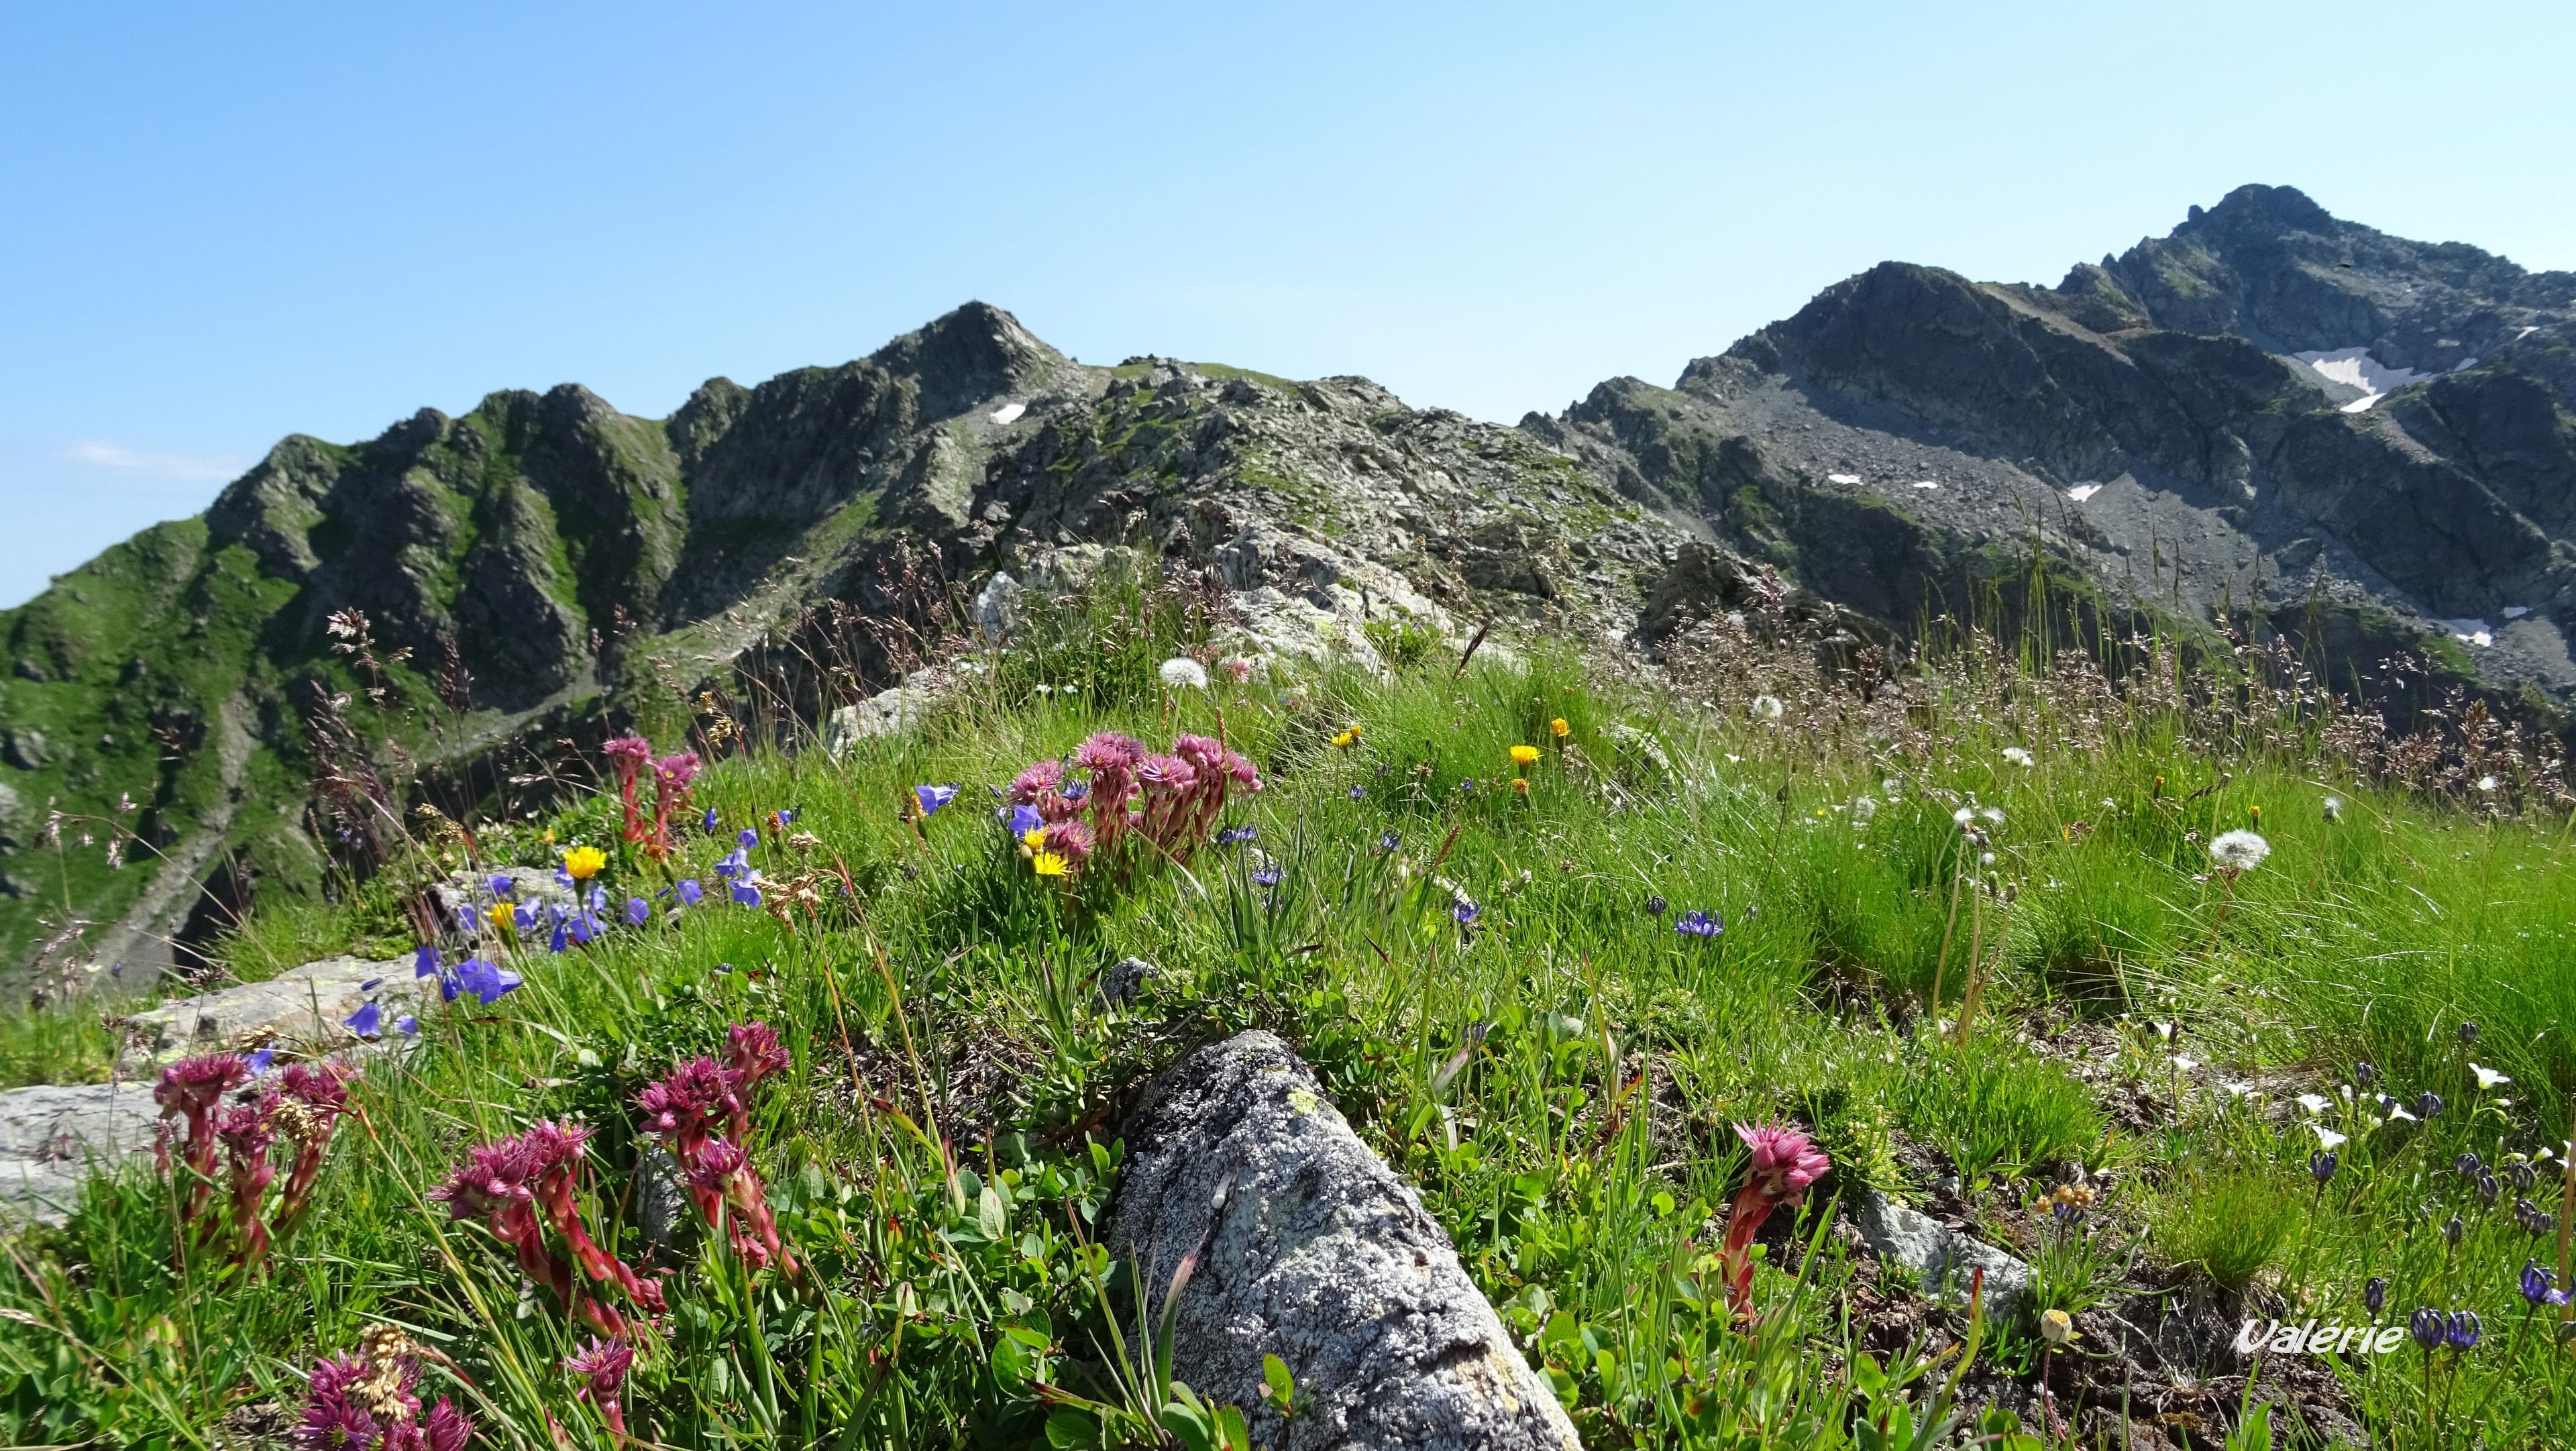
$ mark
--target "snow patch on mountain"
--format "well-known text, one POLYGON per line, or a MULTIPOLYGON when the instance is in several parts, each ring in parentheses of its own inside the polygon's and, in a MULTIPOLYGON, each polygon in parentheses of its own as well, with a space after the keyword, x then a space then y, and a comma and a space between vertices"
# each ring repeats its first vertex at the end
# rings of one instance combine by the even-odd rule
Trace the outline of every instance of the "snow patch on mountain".
POLYGON ((2389 368, 2377 361, 2366 347, 2301 352, 2290 355, 2293 360, 2306 365, 2327 380, 2362 390, 2365 396, 2342 405, 2342 412, 2353 413, 2364 412, 2389 392, 2432 376, 2412 369, 2389 368))

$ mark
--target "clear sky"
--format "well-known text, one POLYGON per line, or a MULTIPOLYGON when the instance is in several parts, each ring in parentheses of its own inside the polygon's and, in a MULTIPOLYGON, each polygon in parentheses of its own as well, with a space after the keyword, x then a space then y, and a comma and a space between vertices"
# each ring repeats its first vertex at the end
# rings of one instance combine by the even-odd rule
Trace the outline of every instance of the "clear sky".
POLYGON ((491 389, 582 381, 628 412, 663 415, 702 380, 847 360, 971 297, 1001 304, 1058 347, 1091 362, 1150 352, 1303 376, 1362 372, 1409 399, 1498 420, 1563 407, 1605 376, 1662 380, 1873 261, 1898 256, 1993 279, 2052 281, 2250 180, 2298 185, 2335 213, 2408 236, 2471 241, 2533 267, 2576 268, 2565 58, 2576 51, 2576 5, 2399 4, 1424 6, 706 5, 13 6, 0 28, 0 495, 13 538, 0 556, 0 605, 151 521, 193 513, 284 433, 363 439, 425 404, 460 413, 491 389))

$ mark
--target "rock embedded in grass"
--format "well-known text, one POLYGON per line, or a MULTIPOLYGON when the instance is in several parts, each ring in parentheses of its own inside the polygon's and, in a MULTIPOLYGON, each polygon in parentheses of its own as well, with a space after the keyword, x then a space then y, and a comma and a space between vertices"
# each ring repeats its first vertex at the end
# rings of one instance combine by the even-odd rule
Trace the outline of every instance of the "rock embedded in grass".
POLYGON ((2026 1262, 1864 1186, 1851 1197, 1853 1224, 1881 1259, 1912 1274, 1925 1294, 1964 1301, 1977 1270, 1984 1269, 1985 1313, 1999 1323, 2022 1324, 2030 1317, 2033 1271, 2026 1262))
POLYGON ((1157 1316, 1178 1264, 1195 1250, 1199 1257, 1174 1311, 1173 1374, 1211 1402, 1244 1407, 1255 1444, 1295 1451, 1324 1447, 1502 1451, 1578 1447, 1576 1434, 1545 1380, 1514 1350, 1495 1312, 1461 1268, 1450 1241, 1410 1188, 1352 1132, 1303 1062, 1277 1036, 1257 1029, 1200 1049, 1157 1078, 1123 1128, 1129 1154, 1110 1225, 1111 1252, 1131 1264, 1157 1316), (1264 1355, 1285 1361, 1304 1409, 1284 1420, 1261 1395, 1264 1355))
POLYGON ((44 1085, 0 1092, 0 1219, 61 1224, 78 1201, 94 1165, 105 1170, 124 1155, 151 1147, 159 1113, 149 1083, 128 1082, 89 1085, 44 1085))
POLYGON ((265 982, 245 984, 174 1001, 124 1019, 131 1043, 120 1062, 127 1072, 147 1073, 184 1057, 213 1051, 246 1050, 273 1043, 310 1050, 342 1049, 358 1040, 345 1021, 370 999, 381 1005, 384 1024, 436 997, 436 980, 416 978, 412 960, 372 962, 345 956, 307 963, 265 982))
POLYGON ((1129 956, 1118 961, 1104 970, 1100 978, 1099 991, 1104 1003, 1113 1008, 1125 1007, 1131 1003, 1147 984, 1158 977, 1160 970, 1155 964, 1141 957, 1129 956))

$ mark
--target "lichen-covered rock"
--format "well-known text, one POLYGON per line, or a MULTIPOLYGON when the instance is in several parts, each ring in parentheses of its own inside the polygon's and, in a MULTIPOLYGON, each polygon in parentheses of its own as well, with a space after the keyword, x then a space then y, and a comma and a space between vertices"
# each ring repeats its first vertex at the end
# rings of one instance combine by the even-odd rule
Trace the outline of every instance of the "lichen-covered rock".
POLYGON ((381 1005, 383 1031, 390 1033, 396 1016, 436 997, 436 979, 417 979, 410 960, 372 962, 344 956, 302 965, 265 982, 240 985, 172 1002, 125 1018, 132 1042, 123 1061, 129 1071, 148 1071, 184 1057, 210 1052, 248 1050, 272 1043, 313 1052, 337 1050, 360 1040, 345 1024, 370 999, 381 1005))
POLYGON ((1413 1190, 1357 1138, 1296 1055, 1275 1035, 1255 1030, 1201 1049, 1157 1079, 1123 1130, 1129 1153, 1109 1231, 1112 1253, 1132 1262, 1156 1312, 1182 1258, 1197 1252, 1196 1269, 1176 1303, 1173 1368, 1175 1376, 1212 1401, 1244 1408, 1255 1444, 1284 1450, 1422 1448, 1426 1451, 1575 1451, 1577 1436, 1546 1382, 1522 1357, 1413 1190), (1264 1355, 1285 1361, 1305 1409, 1285 1420, 1259 1396, 1264 1355))
POLYGON ((1880 1258, 1913 1274, 1925 1295, 1965 1302, 1976 1270, 1984 1270, 1983 1291, 1986 1314, 2002 1323, 2021 1323, 2030 1311, 2034 1277, 2031 1267, 2020 1259, 1867 1188, 1860 1189, 1852 1203, 1853 1222, 1880 1258))
POLYGON ((89 1175, 153 1144, 158 1111, 147 1083, 131 1082, 68 1086, 45 1085, 0 1092, 0 1219, 61 1224, 76 1204, 89 1175))

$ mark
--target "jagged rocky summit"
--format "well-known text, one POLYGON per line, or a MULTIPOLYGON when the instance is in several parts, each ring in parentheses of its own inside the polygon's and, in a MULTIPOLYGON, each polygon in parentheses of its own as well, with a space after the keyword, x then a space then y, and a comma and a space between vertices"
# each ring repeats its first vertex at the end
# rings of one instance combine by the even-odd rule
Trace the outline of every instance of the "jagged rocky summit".
MULTIPOLYGON (((2576 612, 2576 275, 2531 272, 2460 243, 2416 244, 2333 218, 2295 190, 2247 186, 2175 229, 2045 286, 1978 283, 1932 267, 1883 263, 1660 387, 1616 378, 1561 413, 1503 427, 1406 404, 1363 378, 1300 381, 1148 357, 1102 368, 1065 358, 995 307, 971 303, 855 362, 744 385, 713 379, 666 420, 625 416, 579 386, 493 394, 461 418, 425 410, 360 446, 290 437, 198 517, 144 530, 0 618, 0 951, 47 973, 151 972, 264 890, 312 890, 323 857, 301 810, 316 764, 307 717, 336 694, 360 736, 385 733, 333 618, 363 612, 395 707, 443 700, 448 727, 399 742, 426 782, 492 781, 495 754, 591 736, 799 637, 817 611, 904 612, 935 578, 1004 630, 1022 592, 1076 584, 1123 550, 1206 567, 1234 600, 1238 649, 1275 657, 1372 650, 1367 624, 1402 621, 1454 638, 1492 620, 1651 649, 1683 619, 1740 608, 1778 572, 1800 627, 1848 651, 1942 614, 2008 616, 2033 570, 2106 623, 2204 629, 2220 613, 2300 634, 2344 680, 2396 649, 2423 651, 2450 677, 2545 715, 2576 701, 2567 625, 2576 612), (158 850, 116 870, 96 847, 55 854, 41 839, 49 806, 129 822, 158 850)), ((846 665, 878 699, 843 736, 905 728, 934 691, 899 679, 863 638, 846 665)))

